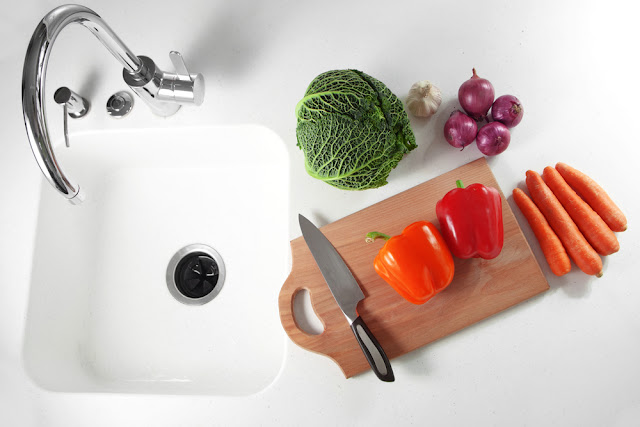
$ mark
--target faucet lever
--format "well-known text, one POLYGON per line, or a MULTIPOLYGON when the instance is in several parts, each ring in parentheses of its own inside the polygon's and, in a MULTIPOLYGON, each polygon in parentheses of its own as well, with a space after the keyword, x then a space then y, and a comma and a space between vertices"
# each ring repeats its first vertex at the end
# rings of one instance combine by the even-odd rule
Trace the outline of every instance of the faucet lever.
POLYGON ((54 94, 54 99, 56 103, 64 105, 67 109, 68 115, 73 118, 81 118, 89 112, 90 105, 89 101, 80 95, 66 87, 59 87, 54 94))
POLYGON ((191 80, 192 80, 190 75, 187 69, 183 56, 177 51, 171 51, 169 54, 170 59, 174 66, 178 75, 187 76, 191 80))
POLYGON ((68 132, 68 120, 67 116, 74 118, 80 118, 84 116, 88 113, 90 106, 89 101, 65 86, 58 88, 54 94, 54 98, 55 102, 63 106, 63 123, 65 142, 66 147, 70 147, 68 132))
POLYGON ((170 51, 169 56, 171 61, 175 67, 176 73, 162 72, 160 87, 158 93, 158 99, 162 101, 169 101, 180 104, 192 104, 198 106, 202 104, 204 97, 205 86, 204 85, 204 78, 201 73, 195 74, 190 74, 186 66, 184 59, 180 53, 176 51, 170 51))

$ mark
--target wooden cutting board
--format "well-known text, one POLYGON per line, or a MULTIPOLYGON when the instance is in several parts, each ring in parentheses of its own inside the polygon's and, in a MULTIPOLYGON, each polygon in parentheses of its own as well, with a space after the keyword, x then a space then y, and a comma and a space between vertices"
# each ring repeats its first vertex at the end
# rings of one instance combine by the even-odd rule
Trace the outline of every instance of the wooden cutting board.
MULTIPOLYGON (((391 360, 479 321, 547 290, 549 286, 528 244, 485 159, 481 158, 321 228, 343 258, 362 288, 365 298, 356 308, 391 360), (379 231, 391 235, 400 234, 407 225, 419 220, 427 220, 439 227, 434 206, 448 191, 454 188, 456 179, 461 179, 466 186, 477 182, 499 189, 501 194, 504 226, 504 245, 501 254, 493 260, 473 259, 465 260, 455 259, 455 277, 449 287, 424 304, 415 305, 406 301, 378 276, 373 267, 373 259, 385 242, 365 243, 365 234, 370 231, 379 231)), ((338 364, 347 379, 370 368, 345 318, 333 297, 303 238, 299 237, 291 242, 293 259, 292 270, 279 293, 279 308, 282 325, 291 339, 305 349, 328 356, 338 364), (308 334, 299 328, 293 314, 293 301, 297 292, 308 289, 314 311, 324 325, 324 331, 318 335, 308 334)))

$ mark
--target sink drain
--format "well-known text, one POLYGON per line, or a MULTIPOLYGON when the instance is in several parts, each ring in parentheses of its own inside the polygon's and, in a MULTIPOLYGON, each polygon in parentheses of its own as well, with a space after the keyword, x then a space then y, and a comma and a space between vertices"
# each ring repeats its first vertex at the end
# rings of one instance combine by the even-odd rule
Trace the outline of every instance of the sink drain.
POLYGON ((193 305, 202 305, 212 300, 221 290, 225 277, 225 266, 219 253, 209 246, 202 244, 193 244, 180 249, 171 259, 168 266, 166 276, 169 291, 177 300, 183 303, 193 305))

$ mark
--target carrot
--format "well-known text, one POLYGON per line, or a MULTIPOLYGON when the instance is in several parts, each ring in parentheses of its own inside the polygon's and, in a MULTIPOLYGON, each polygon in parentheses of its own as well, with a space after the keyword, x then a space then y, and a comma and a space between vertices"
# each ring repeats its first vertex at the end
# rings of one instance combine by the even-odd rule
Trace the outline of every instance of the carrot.
POLYGON ((555 275, 561 276, 567 273, 571 270, 571 263, 568 255, 560 240, 534 202, 519 188, 513 189, 513 196, 514 200, 530 225, 540 245, 544 255, 551 270, 555 275))
POLYGON ((589 243, 596 251, 599 255, 609 255, 618 251, 620 247, 619 243, 615 235, 599 215, 582 199, 576 193, 567 183, 557 170, 549 166, 543 170, 543 179, 548 186, 553 192, 589 243))
POLYGON ((553 193, 545 183, 540 175, 532 170, 526 171, 526 183, 533 200, 545 217, 554 231, 560 239, 567 252, 571 258, 582 271, 590 275, 602 276, 602 260, 592 247, 589 244, 581 233, 576 225, 553 193))
POLYGON ((621 232, 627 230, 627 220, 625 216, 608 195, 595 181, 583 173, 564 163, 557 163, 556 168, 569 185, 577 192, 604 221, 612 231, 621 232))

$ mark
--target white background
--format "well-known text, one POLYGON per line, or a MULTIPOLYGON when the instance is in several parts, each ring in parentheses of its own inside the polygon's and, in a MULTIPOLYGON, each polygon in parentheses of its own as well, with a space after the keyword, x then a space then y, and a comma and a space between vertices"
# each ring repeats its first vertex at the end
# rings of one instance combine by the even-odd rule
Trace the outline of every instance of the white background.
MULTIPOLYGON (((193 72, 203 72, 208 87, 204 105, 184 110, 170 119, 155 118, 140 101, 126 120, 109 119, 102 107, 111 93, 125 88, 118 63, 82 27, 68 28, 62 33, 51 57, 48 84, 50 97, 57 86, 66 85, 89 97, 95 106, 88 118, 70 123, 73 130, 239 123, 260 123, 276 131, 289 149, 291 181, 290 238, 299 236, 295 213, 304 213, 321 226, 481 156, 474 145, 460 152, 448 146, 441 135, 444 122, 456 105, 457 88, 470 76, 472 67, 493 83, 497 94, 516 94, 525 105, 524 121, 513 131, 510 149, 489 162, 505 194, 522 183, 526 169, 538 170, 562 160, 592 175, 627 213, 629 230, 618 235, 622 250, 605 260, 604 278, 594 279, 574 270, 563 278, 552 277, 534 237, 517 208, 516 216, 550 284, 549 292, 393 362, 397 382, 383 385, 371 372, 346 380, 331 360, 302 350, 287 340, 285 365, 277 381, 262 394, 243 399, 209 397, 78 394, 49 393, 36 387, 27 377, 20 362, 38 201, 42 179, 28 144, 22 120, 20 95, 22 62, 31 33, 42 16, 60 3, 53 1, 2 1, 0 79, 4 84, 0 118, 0 426, 38 426, 371 425, 559 425, 564 426, 637 425, 640 421, 640 286, 636 269, 639 257, 637 167, 640 86, 638 82, 638 8, 635 2, 395 1, 224 1, 184 0, 84 2, 102 16, 135 53, 153 57, 161 67, 169 69, 168 50, 181 50, 193 72), (428 78, 442 89, 444 101, 436 116, 426 121, 411 119, 420 146, 403 160, 383 188, 357 193, 340 191, 305 175, 301 152, 296 148, 294 108, 313 76, 333 68, 359 68, 384 82, 402 98, 413 82, 428 78)), ((52 133, 59 138, 60 107, 48 106, 52 133)))

